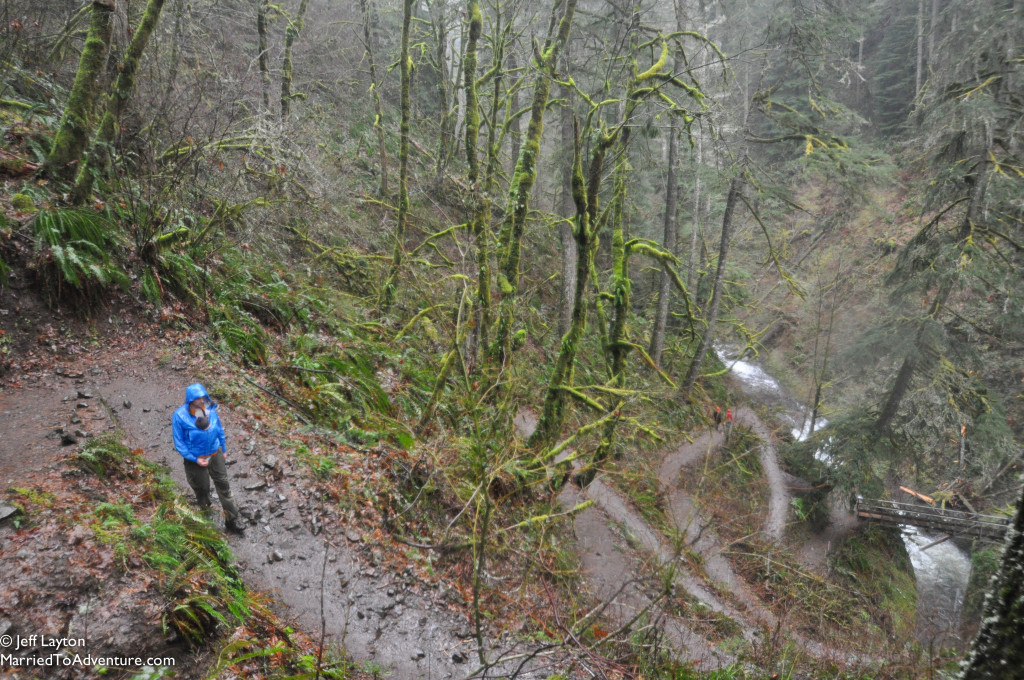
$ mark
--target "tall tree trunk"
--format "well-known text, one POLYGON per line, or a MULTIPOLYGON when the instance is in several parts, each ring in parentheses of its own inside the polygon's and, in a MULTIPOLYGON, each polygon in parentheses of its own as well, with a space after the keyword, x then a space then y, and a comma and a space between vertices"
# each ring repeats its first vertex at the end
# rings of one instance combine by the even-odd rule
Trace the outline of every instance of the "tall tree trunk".
POLYGON ((699 248, 698 240, 700 232, 702 211, 701 200, 701 180, 700 173, 703 162, 703 134, 698 132, 697 141, 697 157, 694 184, 694 204, 692 220, 692 228, 687 278, 687 288, 692 291, 696 277, 699 248))
MULTIPOLYGON (((628 151, 631 128, 627 125, 633 109, 632 100, 633 83, 630 82, 624 120, 627 124, 620 135, 621 139, 616 155, 612 212, 613 228, 611 248, 612 263, 611 295, 613 303, 614 318, 610 326, 606 351, 610 359, 611 385, 618 390, 625 390, 625 365, 631 347, 628 343, 627 323, 631 304, 631 281, 629 277, 629 251, 627 247, 628 229, 626 214, 626 178, 629 171, 628 151)), ((620 396, 611 395, 609 411, 613 415, 604 425, 601 439, 594 456, 595 466, 608 458, 614 449, 615 435, 623 400, 620 396)))
MULTIPOLYGON (((269 45, 267 30, 267 14, 269 7, 269 0, 256 0, 257 4, 258 63, 260 73, 263 103, 265 112, 270 110, 269 95, 271 84, 268 55, 269 45)), ((364 15, 366 0, 360 0, 364 5, 364 15)))
MULTIPOLYGON (((510 158, 513 159, 513 172, 520 154, 522 143, 521 118, 517 116, 508 123, 508 134, 510 142, 510 158)), ((508 50, 507 63, 509 72, 515 73, 518 68, 518 59, 514 50, 514 46, 510 45, 508 50)), ((512 94, 511 109, 512 113, 519 112, 521 105, 521 88, 517 88, 512 94)), ((509 80, 514 83, 515 78, 509 80)))
POLYGON ((74 172, 73 164, 79 161, 89 141, 91 130, 92 105, 98 89, 97 77, 103 67, 110 42, 112 29, 112 17, 115 6, 114 0, 94 0, 91 7, 89 29, 72 89, 50 151, 45 164, 48 172, 56 176, 67 178, 72 177, 74 172))
POLYGON ((451 154, 452 114, 450 103, 450 87, 447 54, 447 44, 445 0, 430 3, 431 20, 434 25, 435 45, 435 58, 438 75, 437 91, 438 95, 438 105, 442 116, 439 127, 438 146, 435 162, 435 181, 439 183, 447 166, 451 154))
POLYGON ((408 168, 410 137, 411 103, 410 93, 412 65, 410 55, 410 33, 412 10, 415 0, 403 0, 403 18, 400 55, 400 104, 401 112, 399 158, 399 193, 398 212, 392 263, 387 277, 381 289, 379 307, 383 310, 387 310, 394 301, 398 276, 403 262, 405 230, 409 206, 408 189, 408 168))
MULTIPOLYGON (((509 122, 508 128, 509 144, 509 156, 512 160, 512 170, 515 171, 515 164, 519 159, 519 151, 522 146, 522 129, 519 116, 509 122)), ((513 76, 507 81, 511 84, 518 80, 517 73, 519 69, 519 58, 515 51, 516 47, 515 43, 510 42, 506 48, 506 55, 507 71, 513 76)), ((516 12, 516 2, 507 2, 505 9, 505 25, 512 29, 511 35, 515 35, 514 25, 516 12)), ((520 110, 522 88, 518 86, 512 94, 511 109, 513 114, 520 110)), ((568 45, 562 45, 562 49, 568 49, 568 45)))
POLYGON ((862 31, 858 39, 857 74, 855 82, 855 101, 857 106, 860 106, 861 102, 861 83, 863 79, 863 49, 865 38, 864 34, 862 31))
POLYGON ((294 43, 303 28, 304 17, 310 0, 301 0, 295 20, 288 23, 285 34, 284 54, 282 64, 281 103, 281 119, 285 120, 290 112, 290 104, 293 97, 291 90, 293 79, 293 66, 292 55, 294 43))
MULTIPOLYGON (((663 245, 667 252, 674 254, 676 249, 677 231, 676 215, 677 209, 677 182, 678 162, 677 139, 678 132, 674 116, 670 124, 667 166, 663 245)), ((649 354, 656 366, 661 367, 661 358, 664 346, 672 282, 668 272, 663 270, 660 277, 656 314, 650 342, 649 354)), ((675 72, 679 72, 677 63, 675 72)))
POLYGON ((572 317, 569 328, 562 338, 557 358, 550 374, 543 407, 537 426, 527 443, 533 447, 548 445, 560 434, 564 420, 566 390, 581 340, 586 327, 588 306, 585 298, 588 278, 591 274, 597 242, 596 232, 598 217, 598 203, 605 155, 615 139, 615 135, 602 135, 592 149, 586 184, 583 177, 579 135, 574 133, 574 154, 572 168, 572 195, 576 212, 573 227, 573 236, 577 253, 576 274, 577 284, 574 291, 572 317))
MULTIPOLYGON (((552 78, 561 49, 567 40, 578 0, 564 0, 565 8, 556 34, 548 39, 539 55, 530 119, 525 140, 521 149, 508 191, 507 212, 502 226, 501 251, 501 266, 498 275, 502 295, 492 356, 498 364, 504 363, 511 353, 516 300, 518 296, 520 279, 521 244, 529 207, 530 194, 536 178, 544 116, 550 92, 552 78)), ((551 25, 554 26, 561 0, 554 0, 551 25)))
POLYGON ((736 175, 731 182, 723 220, 718 259, 711 300, 707 318, 707 327, 701 338, 697 351, 690 364, 680 390, 684 398, 689 396, 700 372, 703 362, 715 336, 715 328, 721 300, 728 252, 733 228, 733 218, 735 206, 744 185, 744 181, 742 175, 736 175))
POLYGON ((380 83, 377 79, 372 39, 370 9, 370 0, 359 0, 363 16, 363 32, 373 95, 375 115, 374 128, 378 142, 378 150, 380 162, 380 181, 378 187, 378 195, 383 197, 387 195, 388 189, 388 175, 387 154, 383 121, 383 114, 380 93, 380 83))
POLYGON ((72 203, 80 204, 87 199, 92 189, 93 181, 96 174, 105 174, 109 169, 112 147, 124 107, 134 88, 139 62, 158 21, 164 4, 164 0, 149 0, 141 21, 135 30, 122 62, 119 67, 119 72, 112 90, 108 98, 105 110, 91 147, 80 166, 72 194, 72 203))
POLYGON ((923 60, 924 34, 923 22, 924 8, 924 0, 918 0, 918 8, 916 20, 916 67, 915 90, 915 98, 920 92, 922 84, 923 60))
POLYGON ((1022 486, 1014 519, 1008 527, 1000 566, 985 601, 984 614, 979 632, 963 665, 961 680, 1008 680, 1019 677, 1024 665, 1024 645, 1020 644, 1024 637, 1024 488, 1022 486))
POLYGON ((938 8, 939 0, 931 0, 931 12, 928 35, 927 56, 927 63, 930 70, 934 64, 934 51, 938 20, 938 8))
MULTIPOLYGON (((485 347, 489 335, 490 313, 490 273, 488 244, 490 217, 490 185, 492 180, 491 157, 497 101, 500 95, 500 77, 495 76, 495 89, 488 120, 487 166, 485 170, 485 185, 481 187, 478 156, 480 117, 476 76, 478 62, 477 49, 482 30, 482 14, 478 0, 467 0, 466 11, 469 24, 469 32, 463 59, 464 89, 466 105, 465 120, 465 141, 468 172, 467 179, 472 192, 471 214, 471 230, 477 246, 477 282, 476 297, 478 308, 475 318, 473 362, 481 347, 485 347)), ((495 61, 500 63, 501 45, 495 51, 495 61)), ((501 31, 499 26, 495 33, 499 41, 501 31)))
POLYGON ((563 87, 561 92, 565 102, 561 110, 561 179, 559 217, 559 238, 561 246, 561 293, 558 328, 559 337, 567 333, 572 322, 576 287, 579 280, 577 273, 577 263, 579 256, 573 232, 573 222, 575 209, 572 193, 574 147, 572 93, 571 88, 563 87))

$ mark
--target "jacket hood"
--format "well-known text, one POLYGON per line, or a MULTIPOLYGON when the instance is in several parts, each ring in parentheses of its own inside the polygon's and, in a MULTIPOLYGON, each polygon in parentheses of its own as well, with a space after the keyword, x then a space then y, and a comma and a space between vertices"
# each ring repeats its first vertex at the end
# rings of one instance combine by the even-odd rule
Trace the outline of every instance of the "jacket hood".
POLYGON ((197 399, 210 396, 203 385, 199 383, 190 384, 186 389, 185 398, 185 403, 186 405, 197 399))

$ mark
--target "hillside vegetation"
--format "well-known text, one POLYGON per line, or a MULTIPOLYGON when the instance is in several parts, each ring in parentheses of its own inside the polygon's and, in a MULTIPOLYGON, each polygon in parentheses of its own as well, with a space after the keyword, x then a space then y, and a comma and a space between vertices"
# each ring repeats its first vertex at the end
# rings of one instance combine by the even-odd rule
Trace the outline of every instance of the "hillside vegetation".
MULTIPOLYGON (((471 677, 844 678, 952 678, 968 644, 936 649, 915 636, 914 574, 897 530, 852 528, 844 510, 854 496, 896 497, 909 486, 942 506, 1021 518, 1019 497, 1024 411, 1020 82, 1023 9, 1014 0, 825 2, 643 0, 631 6, 594 0, 267 2, 263 0, 11 2, 0 8, 0 377, 4 402, 52 407, 36 390, 115 374, 129 363, 166 392, 201 379, 253 444, 232 472, 236 488, 258 477, 246 506, 249 535, 228 545, 214 520, 196 514, 155 453, 138 447, 123 408, 103 397, 109 432, 100 437, 65 424, 51 441, 9 425, 9 441, 74 452, 67 460, 28 470, 5 494, 13 515, 2 528, 27 575, 61 544, 94 546, 104 560, 80 562, 79 600, 137 591, 141 647, 199 661, 188 668, 118 669, 119 677, 353 677, 422 673, 428 633, 403 631, 400 611, 424 613, 414 628, 457 627, 438 663, 471 677), (323 560, 317 595, 272 603, 255 562, 285 559, 258 531, 297 507, 295 560, 323 560), (725 347, 762 362, 807 411, 801 442, 788 431, 793 400, 750 404, 717 352, 725 347), (353 601, 385 590, 378 632, 404 666, 347 648, 350 619, 329 616, 324 594, 353 601), (358 566, 330 586, 327 555, 358 566), (716 405, 738 414, 720 430, 712 420, 716 405), (821 545, 829 557, 810 562, 808 548, 821 545)), ((967 545, 976 563, 962 628, 982 631, 964 678, 982 677, 1020 631, 1019 532, 1011 528, 1003 556, 990 544, 967 545), (981 591, 994 573, 1003 584, 986 606, 981 591)), ((56 582, 23 577, 0 601, 1 624, 43 601, 32 625, 60 630, 74 623, 56 582)), ((163 437, 155 415, 138 421, 146 436, 163 437)), ((12 444, 0 463, 15 476, 19 453, 12 444)))

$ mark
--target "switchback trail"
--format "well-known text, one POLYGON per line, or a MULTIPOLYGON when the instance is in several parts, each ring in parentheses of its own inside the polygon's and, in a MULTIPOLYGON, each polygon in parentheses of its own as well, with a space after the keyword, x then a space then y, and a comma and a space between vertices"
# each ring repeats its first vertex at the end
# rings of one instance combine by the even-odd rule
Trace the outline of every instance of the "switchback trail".
MULTIPOLYGON (((666 629, 666 635, 676 657, 706 668, 734 663, 735 657, 687 627, 686 623, 652 602, 649 590, 646 596, 637 595, 632 580, 624 581, 625 575, 635 575, 645 561, 631 550, 631 544, 663 567, 673 567, 675 584, 712 611, 734 621, 749 644, 769 642, 773 632, 783 629, 807 652, 817 658, 839 663, 868 663, 874 659, 857 654, 844 653, 794 632, 767 609, 723 554, 722 543, 707 518, 700 513, 694 498, 677 484, 682 472, 689 469, 698 474, 697 465, 723 445, 725 428, 705 432, 662 456, 658 472, 659 492, 664 496, 670 521, 683 538, 685 546, 698 555, 704 574, 697 575, 680 556, 682 546, 674 547, 637 512, 624 497, 598 478, 581 491, 568 483, 558 497, 564 508, 572 508, 588 498, 596 504, 573 517, 582 565, 595 599, 608 602, 612 620, 619 625, 649 608, 666 629)), ((759 457, 770 489, 769 508, 762 531, 773 543, 783 539, 790 496, 769 431, 752 410, 742 406, 736 410, 736 425, 748 426, 759 440, 759 457)), ((521 409, 514 421, 521 437, 527 437, 536 423, 536 415, 521 409)))

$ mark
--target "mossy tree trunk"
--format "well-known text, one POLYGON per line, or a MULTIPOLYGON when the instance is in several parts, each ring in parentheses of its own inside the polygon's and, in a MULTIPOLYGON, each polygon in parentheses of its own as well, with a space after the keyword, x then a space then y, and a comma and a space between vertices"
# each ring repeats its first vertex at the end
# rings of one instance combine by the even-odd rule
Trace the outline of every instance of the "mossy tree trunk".
POLYGON ((964 664, 960 680, 1008 680, 1019 678, 1024 665, 1024 600, 1024 487, 1022 487, 1015 516, 1008 528, 1000 568, 993 580, 990 591, 986 598, 984 614, 978 635, 964 664))
MULTIPOLYGON (((257 26, 258 48, 258 67, 260 72, 263 102, 265 112, 270 110, 269 92, 271 85, 271 80, 269 70, 269 61, 268 57, 269 45, 267 27, 267 17, 269 6, 269 0, 257 0, 257 26)), ((367 0, 360 0, 364 5, 367 0)))
MULTIPOLYGON (((611 297, 614 316, 610 325, 606 350, 609 360, 612 387, 621 390, 625 388, 626 361, 631 347, 628 342, 627 323, 631 302, 631 281, 629 277, 629 250, 627 244, 627 226, 625 201, 627 176, 629 171, 628 155, 630 126, 623 129, 616 159, 612 213, 613 227, 611 248, 612 262, 611 297)), ((614 447, 614 436, 619 416, 614 415, 604 424, 602 436, 594 457, 595 464, 602 462, 610 455, 614 447)), ((612 395, 609 413, 618 414, 623 402, 621 397, 612 395)), ((628 103, 625 123, 630 119, 632 108, 628 103)))
MULTIPOLYGON (((677 214, 678 206, 678 126, 676 118, 672 117, 669 129, 666 175, 666 194, 663 227, 663 248, 672 255, 676 253, 678 234, 677 214)), ((649 355, 656 366, 660 368, 666 333, 671 296, 672 280, 666 268, 661 272, 654 325, 652 329, 649 350, 649 355)), ((677 31, 683 31, 686 23, 681 2, 675 1, 674 8, 677 31)), ((685 56, 678 50, 674 54, 673 73, 682 73, 686 67, 685 56)), ((695 192, 695 204, 699 204, 699 160, 695 192)), ((695 226, 697 213, 695 210, 694 219, 695 226)), ((692 287, 692 282, 688 281, 687 285, 692 287)))
POLYGON ((562 0, 555 0, 552 11, 549 33, 543 49, 538 55, 537 72, 534 81, 534 91, 526 137, 522 145, 508 191, 506 214, 502 227, 500 246, 501 261, 498 278, 501 295, 495 339, 491 354, 496 364, 503 364, 511 354, 516 301, 519 292, 522 239, 529 207, 530 196, 536 177, 544 117, 560 51, 567 41, 578 0, 564 0, 564 12, 557 22, 558 30, 552 35, 559 7, 563 4, 562 0))
POLYGON ((412 10, 415 0, 403 0, 403 19, 399 62, 400 70, 400 106, 401 112, 399 154, 399 191, 398 212, 392 261, 388 275, 382 286, 379 303, 380 310, 387 310, 394 301, 398 277, 404 260, 404 240, 409 207, 408 184, 411 108, 411 79, 412 65, 410 55, 410 37, 412 10))
POLYGON ((576 212, 572 227, 577 255, 575 275, 577 282, 574 292, 571 321, 568 329, 562 338, 558 355, 550 375, 540 418, 528 444, 533 447, 549 445, 560 433, 564 422, 567 388, 582 337, 586 328, 588 302, 586 298, 587 282, 590 276, 598 241, 597 232, 599 217, 599 197, 605 156, 617 137, 617 130, 607 134, 600 135, 591 152, 587 182, 583 176, 579 135, 575 134, 571 187, 576 212))
POLYGON ((114 0, 94 0, 91 7, 90 25, 70 95, 45 164, 48 173, 58 177, 69 178, 74 175, 74 164, 79 161, 88 143, 92 129, 91 123, 93 102, 99 88, 97 78, 103 67, 110 43, 112 28, 112 17, 115 6, 114 0))
MULTIPOLYGON (((469 23, 469 31, 463 59, 463 68, 465 100, 465 141, 468 172, 467 179, 472 192, 471 201, 471 229, 477 248, 477 286, 476 293, 477 311, 474 322, 474 355, 486 346, 489 335, 490 315, 490 257, 488 243, 490 236, 490 213, 491 207, 490 192, 493 181, 492 153, 495 136, 495 121, 500 93, 500 77, 495 77, 494 92, 488 119, 487 163, 484 183, 481 187, 478 153, 480 120, 477 72, 478 59, 477 50, 482 31, 482 16, 479 0, 467 0, 466 12, 469 23)), ((499 24, 495 39, 494 64, 500 65, 502 57, 502 46, 499 24)))
POLYGON ((371 28, 370 5, 370 0, 359 0, 363 17, 363 33, 373 96, 375 116, 374 127, 378 142, 378 151, 380 159, 380 181, 378 187, 378 195, 382 197, 386 196, 388 191, 388 175, 387 154, 383 124, 383 116, 380 92, 380 84, 377 79, 371 28))
POLYGON ((702 335, 696 352, 689 366, 681 387, 680 392, 683 397, 688 397, 700 373, 705 357, 715 337, 715 328, 720 307, 728 252, 733 228, 733 221, 736 203, 745 183, 742 175, 736 175, 731 181, 724 214, 720 239, 718 259, 711 300, 706 318, 707 327, 702 335))
POLYGON ((291 90, 293 81, 293 46, 303 28, 304 17, 310 0, 301 0, 295 19, 289 21, 285 33, 284 53, 282 63, 281 88, 281 119, 285 120, 290 113, 290 104, 294 96, 291 90))
POLYGON ((434 66, 437 72, 438 107, 442 115, 439 127, 437 155, 435 161, 435 180, 439 184, 452 155, 452 144, 454 116, 455 112, 451 105, 451 88, 449 78, 449 67, 447 55, 447 23, 446 0, 431 2, 429 6, 435 41, 435 49, 434 66))
POLYGON ((139 63, 151 36, 157 24, 164 5, 164 0, 149 0, 141 20, 134 32, 119 69, 119 73, 107 101, 104 113, 90 148, 79 168, 72 196, 72 203, 80 204, 86 200, 91 192, 94 178, 98 174, 103 175, 109 171, 113 145, 120 122, 123 110, 134 88, 139 63))

